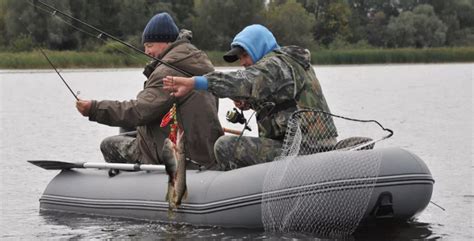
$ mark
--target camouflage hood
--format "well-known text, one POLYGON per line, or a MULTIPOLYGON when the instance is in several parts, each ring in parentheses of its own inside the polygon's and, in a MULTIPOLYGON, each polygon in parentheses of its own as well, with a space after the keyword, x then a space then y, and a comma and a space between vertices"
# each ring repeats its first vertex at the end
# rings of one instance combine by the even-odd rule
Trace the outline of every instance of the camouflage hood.
POLYGON ((290 57, 298 63, 303 66, 304 69, 308 69, 311 65, 311 55, 309 50, 298 46, 285 46, 278 49, 274 50, 277 54, 278 53, 284 54, 290 57))
POLYGON ((191 41, 193 37, 193 34, 191 30, 183 29, 181 29, 177 38, 177 40, 187 39, 187 40, 191 41))

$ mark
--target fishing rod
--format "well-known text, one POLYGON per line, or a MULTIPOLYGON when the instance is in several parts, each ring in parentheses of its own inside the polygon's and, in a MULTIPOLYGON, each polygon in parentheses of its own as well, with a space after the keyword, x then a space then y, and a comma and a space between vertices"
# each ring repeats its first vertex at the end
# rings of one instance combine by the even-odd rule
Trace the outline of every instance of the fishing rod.
POLYGON ((62 76, 54 65, 48 57, 40 47, 39 49, 40 51, 49 63, 53 69, 54 69, 61 79, 66 86, 75 98, 78 102, 79 100, 79 98, 77 96, 70 87, 62 76))
POLYGON ((159 63, 164 65, 185 75, 189 77, 193 76, 192 74, 173 65, 152 56, 147 54, 143 51, 132 45, 128 43, 123 41, 116 37, 106 32, 91 25, 60 10, 40 0, 33 0, 33 3, 29 2, 36 8, 37 2, 50 10, 48 11, 42 8, 39 9, 49 13, 54 16, 59 16, 56 14, 59 14, 81 24, 99 33, 96 37, 102 40, 104 36, 113 40, 139 53, 151 58, 159 63))

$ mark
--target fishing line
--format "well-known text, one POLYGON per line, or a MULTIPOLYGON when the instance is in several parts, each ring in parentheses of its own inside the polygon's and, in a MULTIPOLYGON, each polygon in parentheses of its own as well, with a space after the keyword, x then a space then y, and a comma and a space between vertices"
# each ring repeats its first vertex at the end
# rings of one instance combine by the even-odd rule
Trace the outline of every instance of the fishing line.
MULTIPOLYGON (((237 146, 241 144, 241 139, 250 122, 250 121, 253 117, 257 111, 257 110, 254 110, 248 119, 249 120, 246 120, 243 128, 237 139, 237 144, 235 145, 234 146, 232 153, 232 158, 233 156, 235 161, 235 153, 237 149, 237 146)), ((267 107, 267 106, 271 106, 273 107, 276 105, 272 102, 265 102, 261 105, 263 106, 258 110, 259 111, 267 107)))
POLYGON ((49 63, 53 69, 54 69, 61 79, 66 86, 78 102, 79 100, 79 99, 75 93, 72 90, 65 80, 54 65, 50 60, 47 55, 46 55, 42 49, 43 48, 39 48, 40 51, 49 63))
MULTIPOLYGON (((62 18, 60 16, 56 15, 56 11, 50 12, 50 11, 43 8, 35 5, 28 1, 29 4, 33 6, 37 9, 39 9, 51 15, 52 16, 56 17, 56 19, 62 22, 76 30, 91 37, 96 38, 104 42, 105 43, 107 43, 107 40, 103 39, 101 34, 97 35, 96 35, 78 27, 62 18)), ((134 59, 141 60, 140 58, 130 53, 124 51, 117 47, 112 45, 111 47, 121 53, 127 56, 134 58, 134 59)))
POLYGON ((36 2, 40 4, 51 10, 51 12, 41 8, 42 10, 57 16, 60 17, 56 13, 68 18, 81 24, 99 33, 98 35, 93 35, 101 38, 104 36, 113 40, 123 45, 124 45, 133 50, 150 58, 151 58, 159 63, 164 65, 188 77, 194 76, 192 74, 175 66, 150 55, 149 55, 141 50, 130 44, 125 42, 114 36, 89 24, 68 14, 63 12, 56 8, 43 2, 38 0, 34 0, 33 2, 28 1, 30 5, 32 5, 37 8, 36 2))
MULTIPOLYGON (((107 43, 107 40, 103 39, 101 35, 97 35, 97 36, 84 30, 77 27, 56 15, 55 15, 57 18, 58 19, 69 26, 70 26, 78 31, 90 36, 94 38, 96 38, 104 42, 105 43, 107 43)), ((140 58, 130 53, 128 53, 115 46, 111 45, 112 48, 125 55, 133 58, 138 60, 142 60, 140 58)))
POLYGON ((253 111, 253 112, 250 116, 248 120, 246 120, 242 131, 241 132, 239 136, 239 141, 240 139, 243 135, 245 130, 249 130, 247 129, 251 119, 256 112, 257 111, 253 111))
MULTIPOLYGON (((70 87, 62 76, 52 62, 48 57, 41 47, 38 47, 38 48, 42 54, 46 59, 47 61, 59 76, 63 82, 75 98, 77 100, 79 100, 77 96, 70 87)), ((32 34, 32 32, 31 31, 27 29, 29 33, 30 38, 32 34)), ((77 92, 78 94, 80 93, 78 92, 77 92)))
POLYGON ((430 204, 431 203, 442 210, 442 211, 446 211, 447 210, 434 202, 430 200, 430 204))

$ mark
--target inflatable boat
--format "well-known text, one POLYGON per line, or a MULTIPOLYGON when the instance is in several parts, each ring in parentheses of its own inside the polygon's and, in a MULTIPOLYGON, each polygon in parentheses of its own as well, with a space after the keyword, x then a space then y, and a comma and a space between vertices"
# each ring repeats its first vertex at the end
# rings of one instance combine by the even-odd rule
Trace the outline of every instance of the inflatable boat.
POLYGON ((336 172, 340 175, 331 180, 320 179, 321 174, 315 175, 308 174, 291 176, 289 180, 297 180, 292 184, 265 186, 268 170, 285 168, 285 160, 278 161, 282 167, 275 166, 277 161, 226 171, 209 171, 187 170, 187 184, 188 194, 179 208, 170 215, 166 198, 168 177, 164 171, 148 171, 122 172, 117 176, 109 177, 106 170, 74 169, 64 169, 51 181, 40 198, 40 209, 57 211, 171 222, 180 222, 195 225, 214 225, 228 227, 262 228, 265 224, 264 213, 268 214, 268 206, 276 198, 270 194, 278 193, 278 200, 289 200, 310 195, 339 194, 335 196, 325 196, 324 203, 312 200, 306 206, 305 217, 318 219, 310 222, 325 220, 322 216, 334 216, 349 215, 345 212, 337 212, 341 208, 332 209, 323 205, 340 205, 343 197, 346 206, 358 205, 361 213, 356 222, 361 223, 382 219, 399 220, 408 220, 417 216, 430 203, 434 181, 425 163, 415 154, 400 148, 385 148, 381 149, 331 153, 332 157, 331 162, 321 162, 328 154, 322 153, 310 155, 301 160, 297 160, 297 170, 310 170, 317 163, 324 166, 324 173, 336 172), (354 165, 358 165, 360 159, 376 151, 380 157, 375 176, 361 175, 354 171, 354 165), (354 192, 363 189, 370 191, 358 196, 363 197, 365 201, 352 200, 354 192), (305 181, 298 181, 304 175, 305 181), (337 163, 343 159, 345 163, 337 163), (344 155, 342 159, 337 156, 344 155))

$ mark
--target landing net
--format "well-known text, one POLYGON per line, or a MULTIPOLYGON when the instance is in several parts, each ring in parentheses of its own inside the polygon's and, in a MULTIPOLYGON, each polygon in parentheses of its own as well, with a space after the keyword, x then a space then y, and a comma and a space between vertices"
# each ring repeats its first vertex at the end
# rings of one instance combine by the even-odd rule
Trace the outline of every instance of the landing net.
POLYGON ((352 119, 319 111, 303 110, 294 113, 289 121, 281 155, 274 160, 270 165, 263 184, 262 209, 262 220, 266 231, 279 232, 309 232, 321 237, 344 237, 353 233, 364 216, 379 172, 381 157, 380 153, 372 149, 375 143, 391 136, 393 131, 383 128, 377 121, 352 119))

